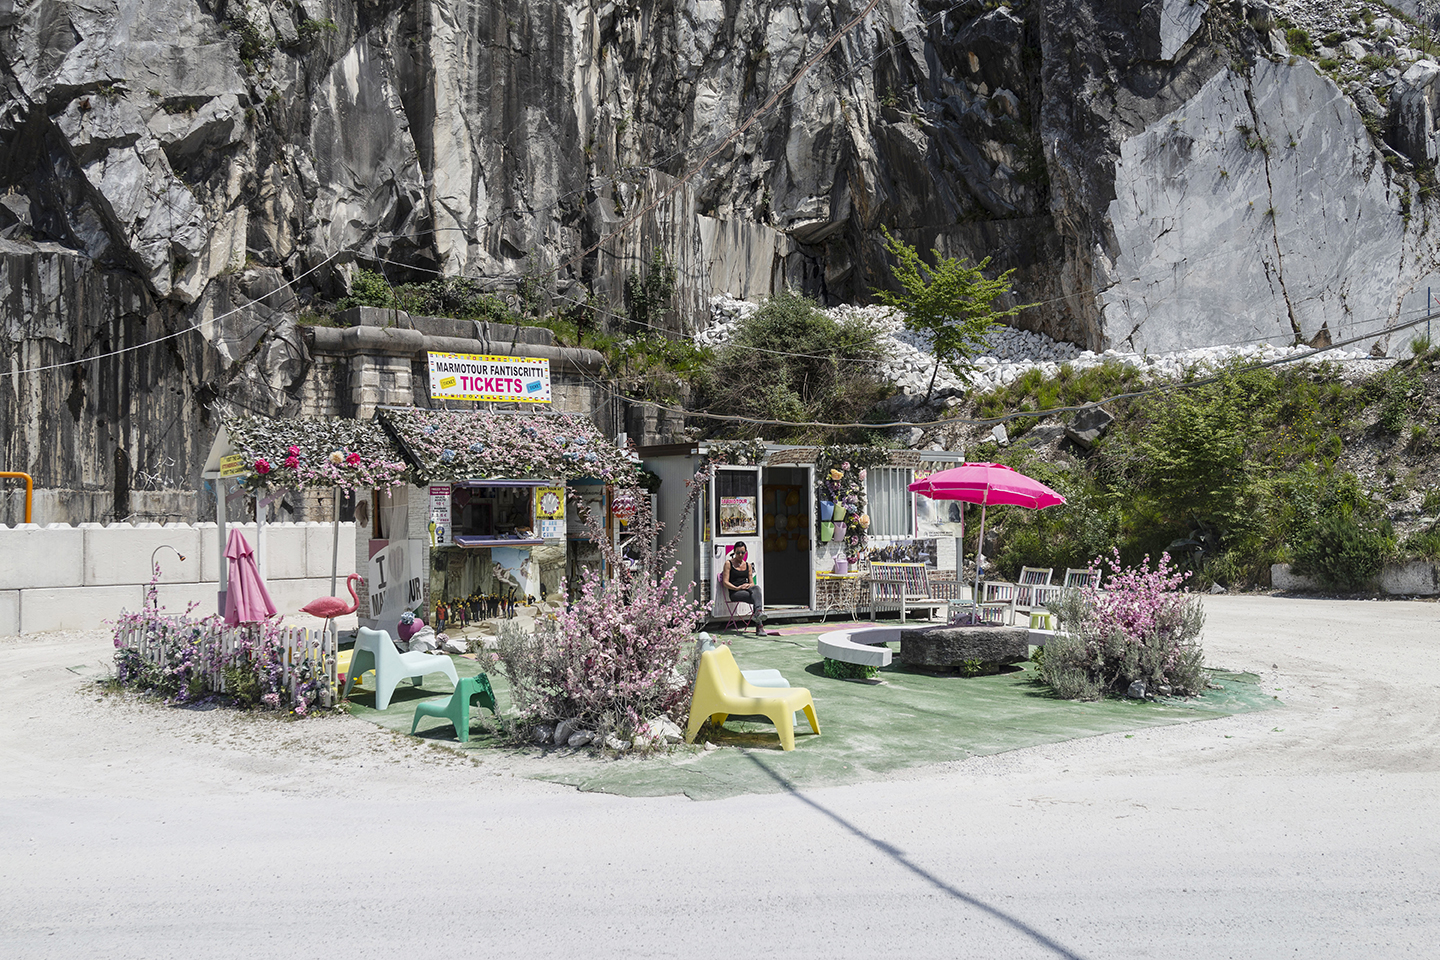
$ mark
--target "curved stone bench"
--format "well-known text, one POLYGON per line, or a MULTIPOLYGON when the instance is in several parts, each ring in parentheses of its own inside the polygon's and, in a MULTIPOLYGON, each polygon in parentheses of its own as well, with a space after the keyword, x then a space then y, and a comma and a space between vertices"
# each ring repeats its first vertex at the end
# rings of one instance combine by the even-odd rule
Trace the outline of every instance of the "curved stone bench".
POLYGON ((820 635, 817 641, 818 652, 825 658, 859 665, 878 667, 888 666, 892 661, 893 652, 882 644, 899 640, 901 630, 897 627, 871 627, 831 631, 820 635))

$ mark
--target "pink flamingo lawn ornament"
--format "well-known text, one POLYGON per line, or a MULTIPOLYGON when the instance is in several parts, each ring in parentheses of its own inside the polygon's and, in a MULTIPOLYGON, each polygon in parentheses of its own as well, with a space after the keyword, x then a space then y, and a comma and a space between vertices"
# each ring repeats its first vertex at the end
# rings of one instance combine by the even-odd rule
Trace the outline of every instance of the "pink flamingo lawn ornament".
MULTIPOLYGON (((358 596, 353 585, 355 581, 364 581, 360 575, 353 573, 347 576, 346 585, 352 597, 352 601, 348 603, 339 597, 325 597, 317 599, 301 608, 302 612, 318 617, 324 618, 329 621, 336 617, 353 613, 358 609, 358 596)), ((330 626, 327 621, 327 631, 330 626)))

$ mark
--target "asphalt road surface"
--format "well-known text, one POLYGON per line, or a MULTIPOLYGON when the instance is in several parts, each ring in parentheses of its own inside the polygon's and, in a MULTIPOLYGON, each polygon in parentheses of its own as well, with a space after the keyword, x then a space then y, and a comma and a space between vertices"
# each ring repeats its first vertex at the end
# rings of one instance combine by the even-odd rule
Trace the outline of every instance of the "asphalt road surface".
POLYGON ((1224 597, 1207 598, 1205 647, 1212 666, 1258 672, 1277 709, 1062 743, 907 772, 884 782, 702 802, 589 794, 525 778, 546 761, 523 757, 470 758, 341 716, 287 723, 220 710, 178 710, 96 693, 92 680, 112 651, 103 632, 0 639, 0 957, 547 957, 1192 957, 1417 958, 1440 954, 1440 607, 1433 603, 1224 597))

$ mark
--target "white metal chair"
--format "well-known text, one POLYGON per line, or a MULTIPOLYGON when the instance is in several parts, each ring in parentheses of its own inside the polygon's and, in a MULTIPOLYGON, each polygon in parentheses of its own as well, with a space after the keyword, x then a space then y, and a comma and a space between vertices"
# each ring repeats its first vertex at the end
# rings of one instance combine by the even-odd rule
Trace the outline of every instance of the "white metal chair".
POLYGON ((395 687, 407 676, 411 677, 415 686, 420 686, 424 676, 435 673, 444 673, 450 680, 453 687, 458 685, 458 675, 454 664, 447 655, 433 655, 420 652, 400 653, 387 632, 359 627, 344 692, 347 696, 357 677, 370 670, 374 669, 376 682, 376 710, 384 710, 388 707, 395 687))
POLYGON ((987 623, 1001 623, 1012 626, 1015 618, 1015 605, 1017 593, 1017 584, 1003 581, 986 581, 981 584, 981 599, 979 605, 981 621, 987 623))
POLYGON ((1048 568, 1022 567, 1019 578, 1016 584, 1015 611, 1017 616, 1022 613, 1028 616, 1037 606, 1043 605, 1035 600, 1036 589, 1050 585, 1053 572, 1048 568))
POLYGON ((1087 587, 1099 587, 1100 571, 1094 568, 1066 568, 1063 584, 1063 588, 1067 589, 1087 587))

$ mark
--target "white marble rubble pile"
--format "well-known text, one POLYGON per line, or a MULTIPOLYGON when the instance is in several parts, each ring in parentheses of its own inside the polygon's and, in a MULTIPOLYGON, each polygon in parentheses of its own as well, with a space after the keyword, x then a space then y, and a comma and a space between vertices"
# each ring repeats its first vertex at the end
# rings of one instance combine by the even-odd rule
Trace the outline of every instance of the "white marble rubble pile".
MULTIPOLYGON (((1148 356, 1111 349, 1097 353, 1032 332, 1000 325, 990 333, 984 353, 976 358, 976 370, 967 382, 942 368, 933 384, 936 394, 969 390, 986 391, 1012 382, 1031 369, 1039 369, 1047 378, 1056 375, 1064 362, 1079 370, 1113 361, 1133 366, 1150 379, 1179 379, 1187 369, 1201 364, 1213 367, 1235 358, 1266 362, 1308 352, 1311 347, 1256 344, 1208 347, 1148 356)), ((937 362, 929 350, 929 337, 905 329, 898 313, 887 307, 842 305, 825 311, 837 320, 860 320, 873 326, 883 339, 881 372, 907 394, 925 394, 937 362)), ((721 296, 712 298, 710 323, 693 337, 698 345, 718 347, 733 338, 741 322, 760 308, 758 304, 721 296)), ((1371 358, 1368 353, 1341 348, 1320 353, 1315 360, 1341 363, 1352 374, 1368 373, 1392 364, 1392 360, 1371 358)))

